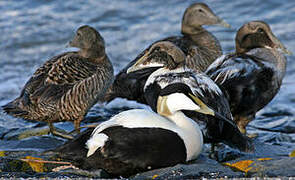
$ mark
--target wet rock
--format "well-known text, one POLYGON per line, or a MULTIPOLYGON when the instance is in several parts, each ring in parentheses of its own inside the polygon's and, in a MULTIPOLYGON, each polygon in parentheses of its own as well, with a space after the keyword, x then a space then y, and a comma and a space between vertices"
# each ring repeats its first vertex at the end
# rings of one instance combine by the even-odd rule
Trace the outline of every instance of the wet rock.
POLYGON ((231 170, 231 169, 220 164, 216 161, 208 158, 207 156, 203 155, 201 155, 198 159, 194 161, 190 164, 179 164, 173 167, 158 169, 142 173, 135 176, 134 175, 134 179, 155 179, 153 178, 160 179, 195 179, 203 177, 207 178, 236 177, 244 177, 243 173, 239 172, 235 172, 231 170))
POLYGON ((272 160, 266 161, 258 161, 254 163, 253 162, 252 168, 249 172, 251 175, 251 177, 277 177, 281 176, 290 177, 294 177, 295 175, 295 158, 290 158, 292 157, 286 158, 277 158, 272 160))
POLYGON ((34 136, 38 136, 47 135, 50 133, 49 128, 49 127, 44 126, 46 127, 30 128, 16 129, 12 129, 3 136, 3 139, 6 140, 19 140, 34 136))
POLYGON ((58 139, 54 137, 50 136, 43 136, 41 137, 34 137, 28 138, 21 140, 17 140, 5 141, 1 140, 0 142, 0 146, 2 151, 16 151, 14 150, 21 151, 29 151, 27 150, 42 151, 52 149, 63 144, 64 142, 64 140, 58 139))
MULTIPOLYGON (((219 146, 217 153, 219 162, 209 158, 209 146, 205 147, 204 151, 198 159, 187 164, 179 164, 175 166, 144 172, 129 178, 132 179, 185 179, 208 178, 231 178, 254 177, 295 177, 295 158, 288 157, 290 152, 293 152, 285 147, 266 144, 254 141, 255 147, 255 152, 251 154, 241 153, 225 146, 219 146), (242 161, 247 161, 251 162, 247 168, 247 171, 240 170, 230 167, 224 164, 233 164, 242 161)), ((51 158, 37 151, 32 151, 30 152, 6 152, 2 155, 6 157, 0 157, 0 165, 1 177, 26 178, 32 177, 73 178, 107 178, 108 176, 104 172, 99 170, 94 172, 72 168, 67 169, 56 172, 52 172, 53 168, 61 166, 62 165, 52 165, 48 164, 44 165, 47 172, 35 172, 26 162, 20 161, 20 159, 29 155, 36 157, 40 157, 45 160, 51 158)))

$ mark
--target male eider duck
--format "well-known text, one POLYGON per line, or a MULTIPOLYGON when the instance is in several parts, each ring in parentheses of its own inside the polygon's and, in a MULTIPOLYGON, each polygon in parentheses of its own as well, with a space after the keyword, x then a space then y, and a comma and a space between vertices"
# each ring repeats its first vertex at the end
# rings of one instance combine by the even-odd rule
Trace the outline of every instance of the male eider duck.
POLYGON ((222 50, 219 41, 212 34, 201 26, 206 25, 220 24, 226 27, 231 27, 217 16, 214 13, 206 4, 202 3, 194 3, 187 8, 183 15, 181 31, 182 35, 178 36, 169 37, 158 41, 154 43, 145 50, 116 75, 114 82, 106 94, 105 101, 109 102, 118 97, 125 98, 129 100, 135 100, 141 103, 145 103, 144 99, 140 98, 140 94, 143 94, 142 90, 144 85, 143 81, 145 81, 153 69, 146 69, 143 71, 138 71, 131 74, 126 73, 127 69, 130 67, 141 58, 154 47, 155 43, 163 41, 169 41, 177 46, 185 53, 186 57, 186 65, 190 68, 194 70, 198 70, 205 71, 210 64, 217 58, 222 55, 222 50))
POLYGON ((238 31, 235 38, 236 48, 236 52, 219 58, 207 69, 206 74, 212 78, 221 88, 227 97, 229 102, 234 119, 242 133, 246 133, 246 127, 248 123, 254 119, 256 112, 263 108, 265 106, 272 100, 279 90, 286 70, 286 58, 277 50, 279 49, 288 54, 290 53, 275 36, 268 25, 264 22, 260 21, 253 21, 243 25, 238 31))
POLYGON ((13 116, 31 120, 49 122, 50 129, 53 134, 63 136, 54 130, 52 123, 62 121, 73 121, 76 130, 79 130, 80 123, 83 119, 87 112, 97 101, 103 97, 107 89, 113 81, 113 67, 105 52, 105 45, 104 40, 100 34, 92 27, 85 25, 78 29, 74 38, 68 45, 81 49, 76 52, 67 52, 54 57, 47 61, 39 68, 36 71, 26 84, 21 92, 20 96, 13 101, 3 106, 4 111, 13 116))
MULTIPOLYGON (((175 53, 173 54, 178 54, 177 59, 167 57, 157 61, 157 63, 153 62, 154 59, 147 56, 136 63, 127 70, 127 73, 131 73, 134 71, 142 70, 151 66, 158 67, 160 68, 153 72, 146 81, 144 88, 144 97, 153 110, 157 113, 157 100, 159 96, 174 93, 182 93, 191 98, 198 97, 204 104, 199 103, 201 105, 208 106, 215 111, 214 117, 208 112, 197 113, 185 112, 186 115, 201 124, 205 124, 205 127, 202 129, 204 137, 205 143, 215 143, 222 142, 234 148, 237 148, 243 151, 249 152, 253 150, 252 144, 249 138, 243 135, 232 120, 232 116, 228 102, 226 98, 218 86, 206 74, 188 69, 184 66, 185 60, 185 56, 179 48, 171 44, 169 49, 175 53)), ((152 53, 150 57, 154 57, 152 53)), ((165 42, 168 44, 171 42, 165 42)), ((178 104, 178 101, 174 102, 178 104)))
POLYGON ((136 173, 183 163, 196 159, 202 151, 203 143, 203 137, 199 126, 196 122, 189 118, 182 112, 183 110, 200 112, 201 113, 209 111, 214 115, 214 111, 205 106, 202 101, 192 95, 188 96, 184 93, 177 93, 168 94, 158 97, 157 110, 158 114, 152 111, 141 109, 135 109, 122 112, 116 115, 109 120, 98 125, 92 133, 90 139, 87 133, 74 140, 67 143, 58 149, 61 159, 70 161, 79 168, 91 171, 99 169, 103 169, 108 172, 111 176, 120 176, 127 177, 136 173))

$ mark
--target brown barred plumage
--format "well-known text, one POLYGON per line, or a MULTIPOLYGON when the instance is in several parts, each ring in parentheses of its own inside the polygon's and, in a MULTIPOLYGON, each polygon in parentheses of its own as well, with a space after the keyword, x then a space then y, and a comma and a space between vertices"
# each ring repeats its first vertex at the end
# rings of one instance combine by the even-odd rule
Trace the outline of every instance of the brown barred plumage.
POLYGON ((111 84, 113 80, 113 67, 105 52, 104 40, 94 28, 87 26, 82 26, 77 31, 75 38, 69 43, 73 47, 81 48, 79 52, 67 52, 52 58, 39 67, 33 75, 25 85, 20 96, 3 107, 4 111, 16 117, 32 120, 49 122, 50 123, 62 121, 73 121, 77 130, 80 124, 87 112, 99 99, 102 99, 107 89, 111 84))

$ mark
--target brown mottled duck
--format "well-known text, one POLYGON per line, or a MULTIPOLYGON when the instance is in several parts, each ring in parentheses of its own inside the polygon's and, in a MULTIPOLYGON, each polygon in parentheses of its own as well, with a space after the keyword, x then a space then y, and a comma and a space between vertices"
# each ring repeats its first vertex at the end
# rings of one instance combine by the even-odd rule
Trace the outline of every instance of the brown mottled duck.
POLYGON ((260 21, 253 21, 243 25, 238 31, 235 38, 236 48, 235 53, 223 56, 218 59, 207 69, 206 74, 212 78, 221 88, 229 101, 231 109, 234 119, 242 133, 246 133, 246 125, 255 118, 255 114, 272 100, 279 91, 286 69, 286 59, 282 53, 277 49, 281 49, 284 53, 291 54, 275 36, 267 23, 260 21))
POLYGON ((113 80, 113 67, 105 52, 105 45, 103 37, 92 27, 86 25, 81 27, 77 30, 74 39, 68 44, 72 47, 80 48, 78 52, 68 52, 55 56, 39 67, 25 85, 21 92, 20 96, 11 102, 3 106, 5 112, 13 116, 31 120, 48 122, 52 134, 64 137, 68 137, 56 131, 53 125, 54 122, 67 121, 73 121, 76 131, 79 131, 80 124, 87 112, 97 101, 103 97, 107 89, 111 84, 113 80))
MULTIPOLYGON (((222 55, 222 50, 219 42, 215 36, 202 27, 204 25, 211 25, 218 24, 222 25, 226 27, 231 27, 217 16, 215 14, 206 4, 202 3, 194 3, 188 7, 184 13, 182 21, 181 31, 182 35, 178 36, 169 37, 156 42, 164 41, 169 41, 177 46, 185 53, 186 57, 186 65, 190 68, 194 70, 198 70, 205 71, 210 64, 217 58, 222 55)), ((135 100, 141 103, 147 103, 142 95, 143 93, 143 87, 148 76, 153 72, 153 68, 146 69, 128 74, 126 72, 129 67, 130 67, 141 58, 143 58, 156 41, 140 54, 131 62, 123 69, 116 75, 115 80, 111 87, 106 94, 105 101, 109 102, 118 97, 125 98, 129 100, 135 100)))

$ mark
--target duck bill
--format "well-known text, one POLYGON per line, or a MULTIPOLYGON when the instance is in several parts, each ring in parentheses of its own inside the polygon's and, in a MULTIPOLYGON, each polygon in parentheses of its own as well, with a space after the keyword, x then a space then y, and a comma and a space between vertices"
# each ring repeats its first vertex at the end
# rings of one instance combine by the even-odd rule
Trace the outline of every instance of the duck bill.
POLYGON ((132 72, 137 71, 141 69, 143 69, 143 67, 139 65, 142 65, 146 59, 147 57, 147 53, 145 53, 142 57, 135 62, 135 64, 134 64, 130 67, 127 69, 127 74, 131 73, 132 72))
POLYGON ((269 36, 271 40, 274 44, 274 47, 281 50, 284 54, 290 55, 294 54, 286 48, 279 40, 280 39, 277 39, 271 32, 269 36))
POLYGON ((226 28, 231 28, 231 25, 227 23, 227 22, 220 18, 219 17, 216 24, 222 26, 226 28))
POLYGON ((163 67, 163 64, 157 63, 151 63, 147 62, 147 59, 149 55, 149 53, 145 53, 142 57, 137 60, 132 66, 127 69, 127 74, 137 71, 147 68, 158 67, 163 67))

